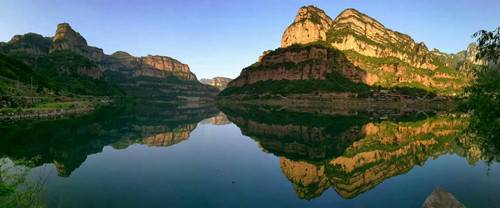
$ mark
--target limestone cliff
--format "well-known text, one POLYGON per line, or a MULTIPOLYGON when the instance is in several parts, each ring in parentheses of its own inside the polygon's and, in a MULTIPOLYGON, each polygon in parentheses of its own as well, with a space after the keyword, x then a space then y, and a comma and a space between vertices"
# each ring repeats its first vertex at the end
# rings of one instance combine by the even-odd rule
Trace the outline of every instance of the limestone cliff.
POLYGON ((224 77, 215 77, 211 79, 201 79, 200 81, 201 83, 209 85, 217 88, 220 90, 222 90, 226 88, 228 83, 231 81, 232 81, 232 79, 224 77))
POLYGON ((23 35, 16 35, 8 43, 0 43, 0 53, 28 64, 42 77, 55 80, 32 80, 36 82, 52 83, 54 90, 69 89, 75 93, 94 94, 104 95, 109 91, 117 92, 113 94, 127 93, 132 96, 165 99, 197 100, 215 97, 218 92, 216 88, 204 85, 197 81, 196 75, 190 71, 189 66, 171 57, 155 55, 150 55, 142 57, 135 57, 125 52, 117 52, 112 55, 105 55, 102 49, 88 45, 87 40, 67 23, 59 24, 53 37, 44 37, 38 34, 30 33, 23 35), (89 83, 87 77, 94 78, 89 83))
POLYGON ((277 50, 269 53, 262 58, 261 61, 242 70, 240 76, 228 84, 229 87, 241 87, 247 85, 256 83, 260 81, 275 80, 325 80, 330 73, 337 72, 346 75, 354 82, 369 81, 365 74, 347 61, 347 60, 339 51, 318 46, 311 46, 307 47, 291 47, 277 50))
POLYGON ((150 55, 142 57, 135 57, 125 52, 119 51, 112 54, 111 57, 118 62, 113 65, 108 65, 105 69, 128 73, 132 76, 136 77, 140 76, 149 77, 161 78, 165 78, 169 76, 174 76, 182 80, 190 80, 192 81, 197 80, 196 75, 190 71, 189 66, 173 58, 165 56, 154 55, 150 55))
POLYGON ((105 55, 102 49, 94 47, 88 46, 86 40, 78 32, 74 31, 68 23, 62 23, 58 24, 56 32, 52 39, 52 43, 49 52, 52 52, 60 50, 68 50, 79 54, 88 58, 92 60, 98 61, 102 61, 105 55))
POLYGON ((319 40, 326 41, 327 37, 327 34, 333 23, 332 19, 322 10, 313 6, 306 6, 300 8, 294 22, 286 29, 282 37, 281 46, 283 48, 290 46, 294 44, 305 44, 319 40))
POLYGON ((42 56, 47 54, 49 50, 51 43, 51 39, 38 34, 32 33, 28 33, 23 35, 17 35, 13 36, 11 40, 7 43, 0 45, 0 53, 7 54, 15 55, 26 54, 36 57, 42 56))
MULTIPOLYGON (((334 77, 342 76, 348 78, 355 83, 362 83, 371 86, 387 88, 411 88, 444 95, 454 95, 460 92, 468 83, 469 78, 463 70, 457 70, 457 64, 453 64, 441 57, 438 53, 430 52, 424 43, 417 43, 409 36, 389 29, 376 20, 354 9, 347 9, 342 12, 333 20, 322 10, 313 6, 301 7, 294 21, 284 32, 281 43, 282 48, 272 51, 266 51, 258 62, 242 70, 240 76, 231 82, 228 86, 234 88, 239 88, 262 81, 277 80, 324 80, 329 74, 334 77), (329 56, 323 57, 308 54, 317 54, 318 46, 338 51, 343 55, 334 62, 329 60, 329 56), (331 74, 336 71, 341 74, 331 74)), ((242 93, 241 91, 230 89, 220 95, 225 95, 242 93)), ((338 87, 334 89, 325 89, 321 87, 310 91, 339 91, 338 87)), ((255 86, 254 89, 259 89, 263 86, 255 86)), ((296 90, 290 93, 300 93, 296 90)), ((327 82, 320 85, 329 85, 327 82)), ((266 85, 267 89, 272 87, 266 85)), ((315 87, 308 83, 310 87, 315 87)))

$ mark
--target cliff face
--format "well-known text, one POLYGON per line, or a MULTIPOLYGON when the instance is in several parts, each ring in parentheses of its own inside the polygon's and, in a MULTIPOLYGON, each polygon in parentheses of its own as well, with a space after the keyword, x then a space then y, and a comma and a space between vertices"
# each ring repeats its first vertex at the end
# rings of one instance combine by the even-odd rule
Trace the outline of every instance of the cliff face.
POLYGON ((6 54, 28 54, 32 56, 37 57, 45 55, 48 53, 51 43, 51 39, 47 37, 44 37, 38 34, 32 33, 28 33, 24 35, 15 35, 9 42, 4 44, 5 45, 0 45, 0 52, 6 54))
POLYGON ((217 88, 220 90, 222 90, 226 88, 228 83, 231 81, 232 81, 232 79, 224 77, 215 77, 211 79, 201 79, 200 81, 201 83, 209 85, 217 88))
POLYGON ((229 87, 240 87, 253 84, 260 81, 275 80, 323 80, 330 72, 334 71, 356 83, 361 82, 370 86, 379 86, 385 88, 395 88, 402 87, 413 88, 444 95, 454 95, 467 85, 469 79, 463 71, 457 69, 457 64, 453 64, 449 58, 444 59, 436 53, 429 51, 424 43, 417 43, 409 36, 389 29, 376 20, 354 9, 346 9, 333 20, 321 10, 313 6, 308 6, 300 8, 295 20, 284 32, 281 44, 282 48, 272 51, 266 51, 257 63, 242 70, 240 76, 230 83, 229 87), (335 49, 343 54, 345 58, 332 62, 329 56, 323 57, 318 56, 318 49, 310 45, 320 45, 324 48, 335 49), (289 48, 295 48, 292 50, 285 50, 289 48), (347 65, 350 69, 346 70, 347 65))
POLYGON ((135 57, 125 52, 119 51, 111 55, 111 59, 116 62, 113 64, 108 65, 104 68, 106 69, 114 71, 122 72, 134 77, 138 77, 142 76, 144 77, 165 78, 169 76, 174 76, 182 80, 188 80, 193 81, 197 80, 196 75, 190 71, 189 66, 173 58, 165 56, 154 55, 150 55, 143 57, 135 57))
MULTIPOLYGON (((90 92, 107 91, 99 88, 112 88, 118 91, 117 86, 127 93, 138 97, 178 98, 194 100, 214 97, 218 93, 217 89, 202 84, 198 82, 195 74, 190 71, 189 66, 173 58, 165 56, 151 55, 143 57, 135 57, 125 52, 117 52, 110 56, 105 54, 102 49, 88 45, 84 37, 73 29, 67 22, 59 24, 53 37, 45 37, 32 33, 14 36, 10 42, 0 44, 0 53, 10 56, 31 66, 44 77, 54 78, 58 89, 72 80, 80 88, 77 93, 84 91, 94 94, 103 94, 90 92), (96 79, 91 82, 80 80, 81 76, 96 79), (55 76, 62 76, 56 80, 55 76)), ((38 82, 54 82, 44 80, 38 82)), ((73 90, 71 85, 66 87, 73 90)))
POLYGON ((88 46, 86 41, 78 32, 74 31, 68 23, 62 23, 58 24, 56 32, 52 39, 52 43, 49 52, 52 52, 62 50, 68 50, 74 52, 90 59, 90 60, 101 61, 104 59, 104 54, 102 49, 94 47, 88 46))
POLYGON ((326 41, 328 30, 332 27, 333 23, 332 19, 322 10, 313 6, 308 6, 300 8, 294 22, 286 29, 282 37, 281 46, 283 48, 290 46, 294 44, 305 44, 319 40, 326 41))
POLYGON ((253 84, 260 81, 273 80, 325 80, 327 76, 335 71, 343 74, 349 77, 353 82, 368 81, 364 73, 348 62, 342 54, 337 51, 322 47, 312 46, 304 48, 287 48, 271 52, 262 57, 261 61, 247 68, 243 69, 239 77, 228 84, 229 87, 241 87, 245 85, 253 84))

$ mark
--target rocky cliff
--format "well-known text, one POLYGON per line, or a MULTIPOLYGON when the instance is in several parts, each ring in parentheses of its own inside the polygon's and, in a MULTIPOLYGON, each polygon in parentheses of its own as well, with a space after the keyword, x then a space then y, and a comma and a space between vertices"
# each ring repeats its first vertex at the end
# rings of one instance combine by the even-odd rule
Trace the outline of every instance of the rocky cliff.
POLYGON ((73 30, 71 26, 67 23, 62 23, 57 25, 56 32, 52 39, 52 43, 49 52, 53 52, 61 50, 68 50, 74 52, 83 56, 87 58, 98 62, 103 60, 105 56, 103 50, 99 48, 88 46, 87 41, 77 32, 73 30))
POLYGON ((217 88, 220 90, 222 90, 226 88, 228 83, 231 81, 232 81, 232 79, 224 77, 215 77, 211 79, 207 79, 205 78, 200 80, 201 83, 209 85, 217 88))
MULTIPOLYGON (((360 82, 369 86, 387 88, 407 88, 418 89, 444 95, 453 95, 459 92, 468 82, 468 78, 465 72, 457 69, 456 64, 452 64, 434 53, 429 51, 424 43, 417 43, 409 36, 389 29, 376 20, 354 9, 347 9, 342 12, 334 19, 330 18, 324 11, 313 6, 301 7, 293 23, 287 27, 283 35, 280 49, 265 52, 258 62, 242 70, 241 75, 229 84, 229 88, 239 88, 262 81, 276 80, 324 80, 328 75, 339 76, 330 72, 336 72, 356 83, 360 82), (333 63, 329 56, 318 56, 318 47, 338 51, 341 55, 333 63), (316 54, 311 56, 306 54, 316 54)), ((242 93, 237 90, 229 90, 221 95, 235 94, 242 93)), ((335 91, 335 89, 312 89, 311 91, 335 91)), ((254 85, 254 89, 262 88, 262 86, 254 85)), ((265 85, 269 88, 273 87, 265 85)))
POLYGON ((309 6, 300 8, 293 23, 286 29, 282 37, 281 43, 281 47, 284 48, 290 46, 294 44, 305 44, 321 40, 326 42, 327 38, 327 34, 333 24, 333 20, 322 10, 313 6, 309 6))
POLYGON ((31 66, 37 74, 46 80, 32 80, 41 83, 51 83, 54 91, 66 90, 79 94, 108 94, 110 90, 116 92, 119 88, 132 96, 164 99, 179 98, 183 99, 196 100, 214 97, 219 92, 215 88, 204 85, 197 81, 196 75, 190 71, 189 66, 171 57, 155 55, 150 55, 142 57, 135 57, 125 52, 117 52, 112 55, 105 55, 102 49, 88 45, 87 40, 67 23, 59 24, 53 37, 45 37, 32 33, 14 36, 9 42, 0 44, 0 53, 21 61, 31 66), (93 81, 86 80, 89 76, 93 81))
POLYGON ((142 57, 135 57, 123 51, 119 51, 112 54, 111 57, 115 61, 114 65, 109 65, 104 68, 106 69, 126 73, 132 76, 137 77, 142 76, 146 77, 165 78, 169 76, 174 76, 182 80, 188 80, 192 81, 197 80, 196 75, 190 71, 189 66, 173 58, 165 56, 154 55, 150 55, 142 57))

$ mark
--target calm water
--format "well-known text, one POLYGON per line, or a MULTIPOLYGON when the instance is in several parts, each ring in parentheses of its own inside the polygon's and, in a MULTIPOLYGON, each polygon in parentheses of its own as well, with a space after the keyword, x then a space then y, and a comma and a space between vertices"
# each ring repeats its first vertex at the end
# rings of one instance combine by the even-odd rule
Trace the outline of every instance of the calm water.
POLYGON ((463 133, 467 125, 467 118, 456 114, 423 111, 417 112, 386 111, 364 112, 340 111, 302 113, 268 108, 220 107, 205 105, 178 106, 153 103, 104 108, 93 114, 71 119, 40 122, 24 122, 13 125, 0 124, 0 152, 2 157, 15 161, 33 160, 29 174, 30 181, 41 184, 43 188, 40 193, 43 202, 52 207, 420 207, 427 196, 438 186, 443 187, 468 207, 500 207, 500 199, 496 192, 500 187, 500 168, 475 140, 463 133))

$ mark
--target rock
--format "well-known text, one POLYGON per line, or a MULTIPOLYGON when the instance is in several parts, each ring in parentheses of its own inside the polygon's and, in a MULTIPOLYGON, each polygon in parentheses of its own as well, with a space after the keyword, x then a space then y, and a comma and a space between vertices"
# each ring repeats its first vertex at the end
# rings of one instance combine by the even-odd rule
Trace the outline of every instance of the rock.
POLYGON ((324 80, 329 73, 338 72, 347 77, 352 81, 358 83, 367 78, 365 73, 359 70, 346 59, 338 50, 325 48, 320 46, 311 46, 302 48, 285 48, 271 52, 266 55, 257 63, 242 70, 239 76, 228 84, 228 87, 241 87, 245 85, 252 84, 260 81, 273 80, 324 80))
POLYGON ((437 187, 426 199, 422 206, 422 208, 463 208, 466 207, 453 196, 453 195, 442 188, 441 187, 437 187))
POLYGON ((174 76, 182 80, 188 80, 192 81, 197 80, 196 75, 190 71, 189 65, 184 64, 177 60, 168 56, 150 55, 143 57, 135 57, 123 51, 119 51, 112 54, 111 57, 119 63, 112 64, 103 68, 114 71, 118 71, 129 75, 135 77, 145 77, 166 78, 170 76, 174 76))
MULTIPOLYGON (((239 76, 227 86, 237 88, 263 81, 274 80, 323 80, 336 72, 356 83, 361 82, 370 86, 379 86, 385 88, 417 88, 423 91, 430 91, 446 96, 458 94, 470 81, 470 77, 463 71, 457 70, 459 59, 464 59, 462 54, 451 58, 437 50, 430 52, 425 44, 415 42, 410 36, 389 29, 376 20, 352 8, 347 9, 342 12, 333 20, 322 10, 312 6, 300 7, 294 21, 284 32, 281 42, 281 48, 273 51, 265 51, 258 62, 242 70, 239 76), (335 49, 339 52, 327 52, 335 49)), ((229 90, 219 95, 226 96, 232 93, 238 93, 238 90, 229 90)), ((247 88, 246 92, 255 91, 247 88)))
POLYGON ((49 50, 51 43, 51 39, 38 34, 32 33, 28 33, 23 35, 16 35, 7 43, 3 43, 0 47, 0 52, 6 54, 22 54, 35 57, 39 57, 47 54, 49 50))
POLYGON ((52 42, 49 53, 62 50, 66 50, 74 52, 88 58, 88 59, 99 62, 103 60, 105 56, 103 50, 99 48, 88 46, 86 40, 78 32, 74 31, 68 23, 62 23, 58 24, 56 32, 52 40, 52 42))
POLYGON ((201 83, 209 85, 217 88, 220 90, 222 90, 226 88, 228 83, 231 81, 232 81, 232 79, 224 77, 215 77, 211 79, 201 79, 200 81, 201 83))
POLYGON ((51 51, 60 50, 74 50, 83 48, 88 46, 86 40, 78 33, 71 28, 71 26, 67 23, 61 23, 57 25, 57 29, 55 34, 53 38, 53 42, 51 47, 51 51))
POLYGON ((148 55, 148 56, 139 58, 139 62, 142 70, 137 71, 136 75, 145 76, 158 76, 159 73, 155 73, 158 71, 171 73, 179 78, 185 80, 197 80, 196 76, 190 70, 188 65, 182 63, 175 59, 168 57, 155 55, 157 56, 148 55), (151 68, 153 70, 147 70, 151 68))
POLYGON ((282 36, 281 47, 286 47, 290 46, 294 44, 304 44, 321 40, 326 42, 327 36, 327 32, 331 27, 333 23, 331 18, 326 15, 324 11, 314 6, 306 6, 300 8, 294 22, 289 26, 287 28, 282 36))

